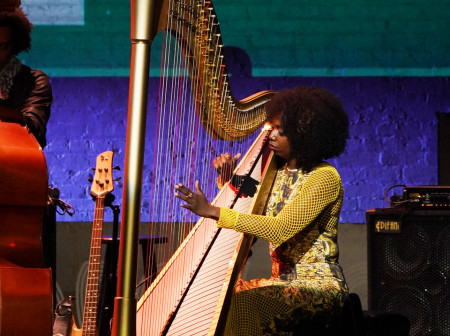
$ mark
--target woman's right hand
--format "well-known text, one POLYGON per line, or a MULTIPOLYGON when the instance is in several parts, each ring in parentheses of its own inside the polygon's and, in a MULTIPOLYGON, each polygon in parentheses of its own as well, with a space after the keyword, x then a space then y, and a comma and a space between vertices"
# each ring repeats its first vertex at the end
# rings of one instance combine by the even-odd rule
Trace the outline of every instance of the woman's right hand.
POLYGON ((216 159, 213 160, 213 165, 215 169, 220 176, 222 182, 224 182, 229 181, 236 166, 237 162, 239 159, 241 155, 241 153, 236 154, 233 158, 229 153, 219 155, 216 159))
POLYGON ((178 191, 175 194, 176 197, 184 201, 185 203, 180 205, 183 207, 202 217, 218 220, 220 216, 220 208, 212 205, 209 202, 201 189, 198 181, 195 181, 196 192, 191 190, 185 186, 181 184, 177 184, 174 188, 178 191))

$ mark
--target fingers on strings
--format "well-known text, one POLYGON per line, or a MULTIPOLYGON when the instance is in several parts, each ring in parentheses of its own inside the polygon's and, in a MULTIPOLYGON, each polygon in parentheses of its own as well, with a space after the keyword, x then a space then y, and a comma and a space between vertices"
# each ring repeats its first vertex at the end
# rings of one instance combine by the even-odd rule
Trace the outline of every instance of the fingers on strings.
POLYGON ((193 196, 193 192, 188 188, 182 184, 180 183, 175 186, 175 188, 177 191, 175 194, 175 196, 185 201, 192 198, 193 196))
MULTIPOLYGON (((183 207, 191 210, 193 199, 196 195, 196 193, 192 191, 188 188, 187 187, 180 183, 175 186, 175 189, 178 191, 174 193, 176 197, 182 200, 187 203, 184 203, 180 205, 183 207)), ((198 180, 197 182, 196 180, 195 185, 198 193, 201 194, 202 192, 199 186, 198 180)))
POLYGON ((227 179, 232 173, 241 155, 241 153, 237 153, 233 158, 230 153, 226 153, 218 156, 216 158, 213 162, 213 165, 216 170, 219 174, 227 179))

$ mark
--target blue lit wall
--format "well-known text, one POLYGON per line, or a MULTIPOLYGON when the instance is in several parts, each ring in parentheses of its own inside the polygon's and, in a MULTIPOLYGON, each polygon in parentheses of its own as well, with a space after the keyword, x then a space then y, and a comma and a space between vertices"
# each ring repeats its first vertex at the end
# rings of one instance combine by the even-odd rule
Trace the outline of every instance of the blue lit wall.
MULTIPOLYGON (((233 76, 232 87, 240 99, 250 92, 268 89, 276 90, 297 85, 318 85, 335 92, 342 100, 351 120, 350 135, 346 152, 333 162, 341 174, 345 188, 345 199, 341 218, 341 222, 360 223, 365 221, 365 210, 375 207, 383 207, 388 205, 382 198, 387 187, 397 184, 417 185, 437 184, 437 112, 450 112, 450 83, 448 78, 374 77, 361 78, 357 77, 335 78, 315 77, 301 78, 233 76)), ((60 216, 56 219, 63 221, 92 221, 94 204, 89 196, 90 184, 87 180, 91 167, 95 167, 95 157, 104 150, 115 150, 115 163, 123 167, 125 141, 128 79, 119 77, 86 78, 52 78, 55 102, 48 132, 48 146, 45 151, 49 166, 51 183, 61 190, 61 197, 75 207, 77 212, 74 217, 60 216)), ((120 182, 114 193, 119 203, 122 193, 120 182)), ((147 219, 148 208, 143 207, 142 221, 147 219)), ((150 108, 155 104, 155 96, 150 92, 150 108)), ((148 128, 155 122, 150 110, 148 128)), ((150 150, 154 147, 150 136, 146 147, 150 150)), ((150 83, 156 86, 156 80, 150 83)), ((105 219, 110 215, 107 211, 105 219)))

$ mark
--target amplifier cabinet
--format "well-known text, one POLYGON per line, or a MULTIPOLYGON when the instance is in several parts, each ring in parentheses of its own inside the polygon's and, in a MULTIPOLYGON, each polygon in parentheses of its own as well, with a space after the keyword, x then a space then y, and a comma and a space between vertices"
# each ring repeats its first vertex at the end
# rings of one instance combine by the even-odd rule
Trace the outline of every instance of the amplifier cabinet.
POLYGON ((368 300, 369 310, 399 313, 409 318, 411 325, 411 336, 439 336, 450 335, 450 210, 418 210, 407 208, 384 208, 366 210, 368 241, 368 300))

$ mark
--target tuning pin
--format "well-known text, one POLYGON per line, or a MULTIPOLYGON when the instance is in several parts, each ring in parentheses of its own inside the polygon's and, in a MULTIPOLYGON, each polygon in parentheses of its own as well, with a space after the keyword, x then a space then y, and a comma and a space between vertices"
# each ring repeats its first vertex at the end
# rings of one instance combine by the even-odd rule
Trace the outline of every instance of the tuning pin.
POLYGON ((89 182, 93 182, 93 178, 92 174, 89 174, 88 176, 88 180, 89 182))
POLYGON ((97 169, 95 168, 89 168, 94 171, 97 169))
POLYGON ((120 170, 120 167, 119 166, 115 166, 114 168, 113 166, 113 169, 118 170, 120 170))
POLYGON ((117 182, 121 180, 121 177, 120 177, 113 179, 113 181, 117 182))

